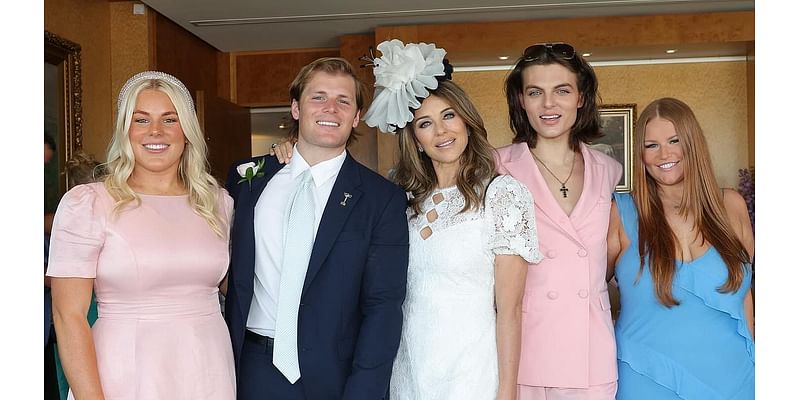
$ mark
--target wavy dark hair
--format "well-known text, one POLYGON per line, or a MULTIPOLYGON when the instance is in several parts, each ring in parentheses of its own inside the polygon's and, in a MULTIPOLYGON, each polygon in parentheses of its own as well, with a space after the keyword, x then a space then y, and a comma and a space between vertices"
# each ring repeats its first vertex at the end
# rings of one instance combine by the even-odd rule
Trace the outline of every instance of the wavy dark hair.
MULTIPOLYGON (((435 96, 447 102, 464 121, 469 135, 467 145, 461 157, 461 163, 456 181, 457 188, 466 200, 462 212, 472 209, 478 209, 483 202, 489 181, 495 176, 494 149, 488 141, 484 123, 476 108, 462 88, 450 80, 440 81, 436 89, 430 91, 430 96, 435 96)), ((394 175, 394 180, 406 191, 414 195, 409 201, 409 205, 416 215, 422 214, 421 203, 430 195, 437 185, 436 175, 432 161, 427 154, 418 151, 412 123, 408 123, 405 127, 397 130, 400 156, 394 175)))
POLYGON ((588 143, 603 136, 600 127, 600 118, 598 106, 600 99, 598 93, 598 81, 592 67, 577 53, 570 59, 565 59, 550 51, 545 51, 542 56, 534 60, 527 60, 524 55, 518 59, 514 67, 505 80, 505 93, 508 105, 510 129, 515 133, 512 143, 527 143, 530 148, 536 148, 537 134, 529 121, 520 99, 524 89, 524 84, 522 76, 524 70, 530 66, 558 64, 563 66, 575 74, 579 93, 584 104, 577 111, 577 119, 570 132, 570 146, 572 150, 577 151, 581 142, 588 143))

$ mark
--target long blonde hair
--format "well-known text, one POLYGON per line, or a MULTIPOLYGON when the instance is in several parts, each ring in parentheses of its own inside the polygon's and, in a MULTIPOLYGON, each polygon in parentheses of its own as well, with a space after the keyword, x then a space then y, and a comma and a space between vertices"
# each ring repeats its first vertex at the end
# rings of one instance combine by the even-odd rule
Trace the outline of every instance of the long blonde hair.
MULTIPOLYGON (((465 199, 465 205, 461 212, 479 208, 483 201, 489 179, 495 176, 493 149, 487 138, 487 133, 479 113, 465 92, 458 85, 448 80, 439 82, 438 88, 430 91, 430 96, 436 96, 447 102, 464 121, 469 134, 466 148, 461 156, 461 163, 456 181, 457 187, 465 199)), ((417 215, 421 213, 421 204, 437 185, 436 174, 431 160, 428 155, 417 150, 413 124, 409 123, 397 132, 399 144, 400 158, 396 168, 395 180, 402 188, 414 196, 409 201, 409 205, 417 215)))
POLYGON ((204 218, 215 233, 221 237, 225 237, 227 228, 221 215, 222 212, 217 205, 220 188, 216 180, 208 172, 207 147, 196 115, 192 107, 184 98, 182 90, 173 83, 163 79, 147 79, 126 91, 120 99, 113 136, 108 148, 106 166, 108 175, 104 181, 105 187, 116 202, 113 209, 113 214, 118 214, 130 203, 135 201, 137 206, 141 204, 141 200, 128 184, 128 180, 132 173, 135 165, 134 154, 128 135, 138 95, 144 90, 155 90, 165 93, 176 108, 180 125, 187 141, 178 168, 179 177, 187 189, 189 202, 195 213, 204 218))
POLYGON ((714 176, 707 144, 701 127, 690 107, 675 98, 661 98, 650 103, 641 114, 635 129, 634 185, 633 196, 639 215, 639 232, 640 276, 648 256, 656 294, 660 302, 668 307, 680 304, 672 295, 672 287, 675 271, 677 238, 668 224, 658 192, 658 184, 646 171, 643 158, 646 125, 654 118, 661 118, 671 122, 674 126, 683 152, 684 189, 679 210, 683 217, 693 215, 693 222, 701 239, 716 248, 727 266, 728 274, 726 282, 717 290, 722 293, 734 292, 740 288, 744 275, 743 264, 750 262, 747 250, 737 237, 729 222, 722 202, 721 191, 714 176))

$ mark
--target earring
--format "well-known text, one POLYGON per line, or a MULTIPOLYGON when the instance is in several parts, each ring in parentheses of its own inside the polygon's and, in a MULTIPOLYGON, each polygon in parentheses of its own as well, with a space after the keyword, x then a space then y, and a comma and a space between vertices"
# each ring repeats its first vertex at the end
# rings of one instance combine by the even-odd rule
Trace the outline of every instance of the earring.
POLYGON ((422 153, 423 151, 423 147, 422 149, 421 145, 417 144, 417 148, 419 153, 422 153))

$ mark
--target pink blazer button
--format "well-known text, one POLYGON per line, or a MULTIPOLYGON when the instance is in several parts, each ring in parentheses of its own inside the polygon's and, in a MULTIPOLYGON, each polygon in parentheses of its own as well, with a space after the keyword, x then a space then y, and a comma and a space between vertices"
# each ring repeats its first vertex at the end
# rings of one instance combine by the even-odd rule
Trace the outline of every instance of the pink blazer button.
POLYGON ((553 300, 557 299, 559 295, 558 292, 554 291, 550 291, 547 293, 547 297, 552 300, 553 300))

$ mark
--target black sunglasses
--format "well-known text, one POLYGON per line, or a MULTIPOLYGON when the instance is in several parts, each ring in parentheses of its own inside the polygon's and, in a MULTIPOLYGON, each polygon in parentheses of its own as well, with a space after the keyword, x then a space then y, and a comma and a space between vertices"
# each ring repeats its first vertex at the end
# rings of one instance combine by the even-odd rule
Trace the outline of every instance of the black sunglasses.
POLYGON ((569 60, 573 59, 575 55, 575 50, 571 45, 564 43, 544 43, 540 44, 535 44, 526 48, 523 54, 524 60, 528 62, 534 61, 539 59, 549 52, 553 57, 569 60))

